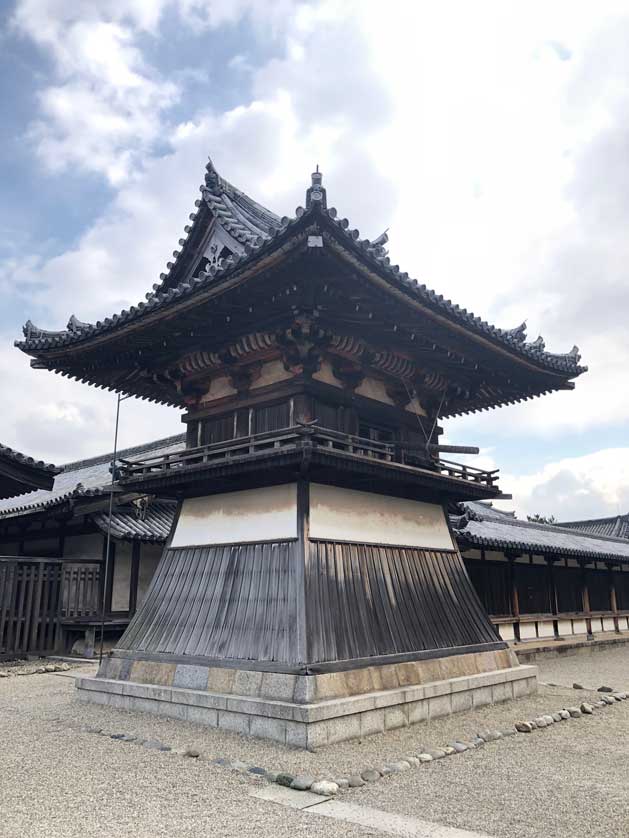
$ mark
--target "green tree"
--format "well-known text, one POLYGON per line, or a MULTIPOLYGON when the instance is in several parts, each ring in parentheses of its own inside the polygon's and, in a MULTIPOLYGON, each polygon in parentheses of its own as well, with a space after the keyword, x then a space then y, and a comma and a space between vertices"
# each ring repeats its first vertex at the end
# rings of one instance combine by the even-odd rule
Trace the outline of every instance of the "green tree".
POLYGON ((532 515, 527 515, 527 521, 532 522, 546 524, 554 524, 558 522, 554 515, 544 516, 536 513, 532 515))

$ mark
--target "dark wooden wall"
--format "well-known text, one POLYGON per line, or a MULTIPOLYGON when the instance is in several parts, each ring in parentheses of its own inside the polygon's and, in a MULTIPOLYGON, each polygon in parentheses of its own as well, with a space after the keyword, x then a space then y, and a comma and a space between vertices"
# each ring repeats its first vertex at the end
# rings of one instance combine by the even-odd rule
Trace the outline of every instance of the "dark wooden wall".
POLYGON ((0 559, 0 657, 18 657, 28 653, 43 654, 55 651, 59 640, 60 622, 60 601, 62 581, 62 562, 42 559, 0 559))

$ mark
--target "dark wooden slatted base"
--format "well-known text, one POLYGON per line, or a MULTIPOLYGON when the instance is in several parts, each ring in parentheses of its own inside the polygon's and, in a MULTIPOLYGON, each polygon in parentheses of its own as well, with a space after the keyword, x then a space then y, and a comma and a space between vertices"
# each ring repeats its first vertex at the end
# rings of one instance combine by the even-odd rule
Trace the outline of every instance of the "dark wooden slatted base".
POLYGON ((143 603, 117 647, 120 654, 147 659, 182 661, 231 666, 243 663, 272 671, 331 671, 335 669, 504 648, 483 611, 458 552, 312 541, 304 558, 297 541, 171 549, 166 550, 143 603), (305 641, 300 648, 299 623, 305 627, 305 641))

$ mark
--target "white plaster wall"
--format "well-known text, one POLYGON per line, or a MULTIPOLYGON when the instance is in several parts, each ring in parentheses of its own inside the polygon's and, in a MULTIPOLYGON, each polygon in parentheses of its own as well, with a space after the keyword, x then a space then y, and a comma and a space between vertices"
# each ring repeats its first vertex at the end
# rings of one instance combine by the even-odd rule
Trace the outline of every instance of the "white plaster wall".
POLYGON ((414 397, 405 408, 406 411, 412 413, 416 415, 427 416, 426 412, 418 398, 414 397))
POLYGON ((359 386, 355 390, 356 394, 391 405, 395 404, 387 392, 385 384, 382 380, 369 377, 365 377, 359 386))
POLYGON ((280 358, 263 364, 261 368, 259 377, 252 382, 251 391, 263 387, 289 379, 293 377, 293 373, 285 369, 283 363, 280 358))
POLYGON ((515 637, 514 631, 512 623, 506 623, 498 625, 499 634, 502 640, 509 641, 514 641, 515 637))
POLYGON ((175 548, 189 546, 282 540, 297 538, 296 484, 281 485, 184 500, 171 546, 175 548))
POLYGON ((129 601, 131 570, 131 564, 132 544, 128 542, 117 542, 115 552, 112 592, 112 611, 128 611, 129 607, 129 601))
POLYGON ((377 543, 440 550, 452 550, 454 547, 441 506, 378 494, 318 484, 310 484, 310 537, 314 539, 366 543, 377 543))
POLYGON ((552 621, 540 621, 538 624, 538 637, 554 637, 554 627, 552 621))
POLYGON ((313 379, 329 384, 329 385, 341 388, 343 387, 342 382, 338 379, 334 375, 331 363, 327 360, 323 360, 320 365, 320 369, 313 373, 313 379))
POLYGON ((521 639, 536 639, 537 635, 535 623, 520 623, 520 635, 521 639))
POLYGON ((162 545, 144 544, 141 547, 138 586, 138 607, 144 596, 153 577, 163 551, 162 545))
POLYGON ((205 403, 236 394, 236 391, 231 384, 229 378, 226 376, 217 376, 216 378, 212 379, 209 385, 207 393, 202 397, 201 401, 205 403))

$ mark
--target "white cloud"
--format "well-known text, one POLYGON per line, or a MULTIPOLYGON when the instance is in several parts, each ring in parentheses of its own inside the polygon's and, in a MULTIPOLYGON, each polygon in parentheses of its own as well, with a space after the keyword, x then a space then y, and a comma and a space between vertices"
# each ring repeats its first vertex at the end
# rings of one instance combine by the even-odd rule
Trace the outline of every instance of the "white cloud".
MULTIPOLYGON (((0 439, 6 444, 37 458, 56 463, 68 462, 112 450, 113 442, 116 402, 114 394, 83 385, 60 376, 31 369, 27 357, 11 347, 11 336, 0 334, 0 380, 5 393, 19 394, 19 398, 5 399, 2 410, 0 439)), ((182 433, 184 428, 180 421, 180 413, 177 409, 151 405, 135 398, 122 402, 119 441, 119 449, 162 437, 182 433)))
POLYGON ((546 516, 553 515, 560 521, 576 520, 593 517, 603 517, 625 513, 629 507, 629 448, 609 448, 579 457, 566 458, 546 465, 537 472, 521 475, 504 475, 500 482, 514 494, 514 501, 497 504, 505 508, 516 508, 520 518, 537 513, 546 516))
MULTIPOLYGON (((499 325, 512 327, 527 317, 531 339, 542 331, 551 350, 566 351, 577 342, 591 371, 577 382, 577 390, 461 420, 456 431, 496 428, 504 445, 522 433, 547 436, 629 422, 629 389, 624 385, 629 357, 624 313, 629 303, 626 232, 628 222, 626 43, 629 27, 626 3, 602 2, 595 13, 584 4, 422 3, 390 2, 385 15, 377 2, 288 4, 171 0, 184 25, 204 29, 210 46, 218 28, 249 15, 262 39, 275 38, 279 57, 255 67, 251 51, 241 44, 232 62, 240 85, 247 67, 252 93, 229 112, 190 112, 179 126, 167 124, 168 107, 182 93, 145 61, 138 33, 161 38, 160 21, 169 0, 69 4, 20 0, 16 24, 54 57, 57 78, 43 91, 44 125, 37 139, 53 165, 76 165, 105 174, 119 189, 113 202, 72 249, 51 259, 10 266, 12 286, 38 303, 27 305, 43 326, 62 326, 72 310, 83 320, 102 317, 140 299, 164 268, 196 197, 206 154, 210 153, 225 176, 283 215, 302 203, 310 167, 320 162, 331 202, 368 236, 390 227, 392 257, 414 276, 499 325), (151 156, 157 132, 169 148, 166 156, 151 156)), ((515 490, 539 505, 544 498, 534 486, 561 485, 564 466, 561 471, 536 475, 515 490)), ((590 489, 587 502, 610 508, 610 495, 590 489)), ((500 449, 486 454, 500 462, 500 449)))
POLYGON ((156 69, 146 63, 136 41, 138 31, 155 27, 164 2, 100 3, 58 3, 23 0, 18 4, 13 20, 15 27, 46 50, 53 62, 55 82, 45 86, 39 91, 40 112, 30 128, 30 136, 45 167, 54 173, 76 166, 86 171, 104 175, 112 185, 120 184, 129 177, 160 137, 163 113, 178 100, 180 92, 176 85, 160 76, 156 69))

